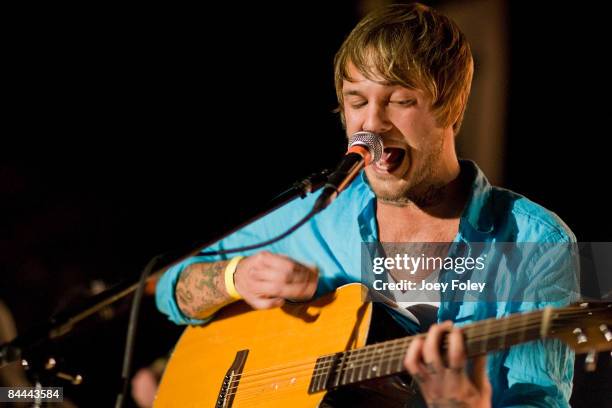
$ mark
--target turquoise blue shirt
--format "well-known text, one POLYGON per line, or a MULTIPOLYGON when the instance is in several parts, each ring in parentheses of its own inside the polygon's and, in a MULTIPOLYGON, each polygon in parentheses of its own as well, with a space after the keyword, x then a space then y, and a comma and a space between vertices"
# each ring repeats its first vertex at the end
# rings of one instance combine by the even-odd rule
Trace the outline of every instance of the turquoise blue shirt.
MULTIPOLYGON (((287 238, 264 249, 286 255, 300 262, 317 266, 320 274, 317 295, 327 293, 346 283, 359 282, 361 278, 361 243, 377 241, 376 199, 363 172, 329 207, 287 238)), ((472 181, 471 192, 461 217, 456 242, 486 242, 575 243, 574 235, 558 216, 524 197, 510 191, 492 186, 478 167, 471 161, 461 161, 462 172, 468 172, 472 181)), ((573 372, 574 354, 568 347, 555 340, 529 342, 506 351, 488 354, 488 373, 494 391, 493 406, 530 406, 567 407, 571 392, 573 372)), ((543 265, 526 264, 522 271, 500 287, 517 286, 522 291, 537 294, 527 301, 478 302, 470 301, 441 301, 438 318, 440 322, 449 319, 462 324, 491 317, 501 317, 512 313, 544 307, 552 302, 536 295, 542 290, 548 290, 550 282, 567 281, 571 285, 577 285, 564 260, 543 265)), ((277 236, 304 216, 312 207, 316 198, 316 193, 304 199, 298 199, 211 246, 208 250, 233 248, 260 242, 277 236)), ((174 296, 174 289, 181 270, 191 263, 212 261, 226 258, 225 256, 209 257, 198 256, 168 269, 157 284, 156 299, 158 308, 177 324, 201 324, 206 322, 188 318, 180 312, 174 296)), ((564 304, 574 299, 569 295, 555 301, 554 305, 564 304)), ((257 251, 248 251, 241 254, 247 256, 257 251)))

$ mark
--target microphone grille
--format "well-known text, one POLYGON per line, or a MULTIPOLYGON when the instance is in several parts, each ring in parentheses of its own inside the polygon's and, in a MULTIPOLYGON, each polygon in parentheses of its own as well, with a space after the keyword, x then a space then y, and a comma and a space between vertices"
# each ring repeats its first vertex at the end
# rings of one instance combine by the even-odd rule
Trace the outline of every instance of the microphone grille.
POLYGON ((349 148, 356 145, 360 145, 365 147, 369 150, 372 157, 372 162, 378 162, 382 156, 383 150, 383 143, 381 137, 371 132, 364 131, 360 131, 353 134, 350 138, 348 144, 349 148))

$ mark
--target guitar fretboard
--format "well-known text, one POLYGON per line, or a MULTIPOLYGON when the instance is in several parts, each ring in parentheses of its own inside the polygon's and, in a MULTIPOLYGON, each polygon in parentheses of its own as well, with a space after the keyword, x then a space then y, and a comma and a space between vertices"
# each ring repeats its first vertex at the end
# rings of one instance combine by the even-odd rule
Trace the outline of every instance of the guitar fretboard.
MULTIPOLYGON (((404 372, 403 361, 409 343, 422 334, 383 342, 348 351, 322 356, 317 361, 312 376, 309 389, 310 393, 336 388, 341 386, 404 372)), ((551 317, 558 318, 558 312, 548 308, 523 314, 512 315, 502 319, 489 319, 477 322, 463 327, 467 357, 472 357, 507 348, 513 345, 546 337, 551 323, 551 317)), ((445 349, 446 338, 441 348, 445 349)))

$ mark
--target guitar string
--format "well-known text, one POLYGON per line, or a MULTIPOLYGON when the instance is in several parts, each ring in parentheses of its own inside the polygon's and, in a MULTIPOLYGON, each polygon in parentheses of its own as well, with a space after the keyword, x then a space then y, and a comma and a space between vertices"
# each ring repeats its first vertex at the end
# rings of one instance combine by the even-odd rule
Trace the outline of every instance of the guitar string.
MULTIPOLYGON (((328 369, 332 365, 330 360, 329 364, 325 363, 326 367, 321 367, 314 370, 324 373, 317 373, 313 375, 313 370, 309 367, 288 374, 283 376, 272 376, 268 378, 261 378, 254 381, 248 381, 248 377, 239 383, 241 395, 245 392, 251 390, 255 391, 260 394, 261 387, 267 385, 264 381, 270 380, 281 381, 285 379, 289 380, 293 378, 298 378, 306 376, 313 378, 317 377, 323 374, 328 374, 328 369), (258 384, 253 384, 257 382, 261 382, 258 384)), ((397 360, 402 358, 405 354, 405 347, 419 335, 406 338, 398 339, 392 342, 396 343, 392 352, 383 357, 387 363, 397 362, 397 360), (397 346, 402 346, 402 350, 397 350, 397 346)), ((350 362, 354 364, 350 369, 354 371, 369 366, 370 362, 381 359, 381 355, 363 355, 350 362)), ((520 331, 515 330, 508 331, 509 334, 520 334, 520 331)), ((229 388, 229 395, 236 394, 232 392, 238 386, 229 388)), ((536 325, 530 325, 530 328, 538 328, 540 324, 536 325)), ((341 371, 339 366, 335 371, 335 375, 341 371)), ((313 364, 316 360, 312 359, 310 364, 313 364)), ((233 380, 231 384, 237 382, 233 380)), ((359 350, 364 350, 364 348, 360 348, 359 350)), ((342 369, 346 370, 347 366, 342 369)))
MULTIPOLYGON (((261 386, 248 390, 249 392, 244 392, 242 388, 241 388, 239 393, 231 393, 229 395, 236 394, 236 399, 242 403, 252 401, 259 398, 263 394, 265 394, 266 402, 272 398, 283 398, 285 393, 294 391, 294 388, 285 386, 279 389, 273 389, 265 386, 267 384, 261 384, 261 386)), ((405 353, 403 351, 395 358, 387 360, 390 364, 395 364, 401 367, 401 362, 405 353)), ((360 369, 358 380, 368 380, 373 378, 368 376, 368 372, 364 373, 367 374, 362 378, 362 373, 360 369)), ((306 372, 305 374, 298 376, 303 378, 311 376, 306 372)), ((355 371, 351 376, 351 381, 354 381, 354 377, 355 371)), ((380 376, 374 376, 375 379, 380 376)), ((358 366, 353 369, 359 368, 358 366)), ((397 371, 403 371, 402 369, 397 371)), ((318 391, 324 391, 323 389, 318 391)))
MULTIPOLYGON (((241 401, 254 398, 258 398, 262 393, 265 394, 267 399, 272 395, 290 391, 292 391, 292 387, 283 387, 279 389, 273 389, 266 387, 266 384, 261 384, 261 386, 256 387, 256 389, 247 390, 246 393, 242 388, 237 396, 237 399, 239 395, 241 401), (274 394, 269 393, 274 390, 274 394)), ((381 377, 376 375, 372 376, 367 371, 364 376, 361 369, 358 375, 358 381, 381 377)), ((404 354, 402 351, 401 355, 394 359, 389 359, 386 361, 390 364, 394 364, 401 368, 401 362, 404 354)), ((350 376, 351 382, 355 382, 354 380, 355 370, 360 367, 356 367, 350 376)), ((305 373, 297 377, 310 377, 310 373, 305 373)), ((398 369, 397 372, 400 372, 404 370, 398 369)), ((345 375, 346 378, 349 375, 345 375)), ((233 392, 230 394, 236 394, 233 392)))
MULTIPOLYGON (((495 335, 500 333, 509 332, 509 330, 521 330, 523 325, 527 323, 532 324, 533 318, 540 320, 540 312, 532 312, 519 315, 513 315, 512 319, 517 321, 522 325, 515 328, 511 325, 510 319, 501 319, 493 320, 489 325, 489 331, 486 330, 486 320, 477 322, 478 326, 467 326, 463 328, 466 335, 470 340, 479 340, 481 335, 488 336, 495 335), (503 326, 508 326, 507 328, 503 326)), ((282 365, 274 366, 263 369, 253 370, 234 376, 238 379, 243 376, 254 376, 267 374, 274 371, 290 369, 295 366, 311 364, 314 360, 312 358, 298 362, 293 362, 288 365, 282 365)), ((345 357, 350 358, 351 354, 355 354, 363 351, 365 347, 353 349, 345 351, 345 357)), ((392 339, 384 343, 389 344, 400 341, 403 339, 392 339)), ((320 358, 333 357, 336 353, 319 356, 320 358)), ((366 347, 373 347, 373 344, 366 347)), ((424 334, 419 334, 418 337, 424 334)))
MULTIPOLYGON (((371 362, 372 361, 381 359, 381 355, 368 355, 367 351, 375 350, 374 348, 370 348, 365 352, 363 356, 357 356, 361 359, 356 359, 351 363, 362 363, 365 361, 371 362)), ((507 325, 508 320, 505 319, 501 320, 494 320, 489 323, 489 328, 491 328, 495 325, 507 325)), ((513 316, 518 319, 523 317, 522 321, 527 319, 524 319, 525 315, 529 318, 536 317, 540 318, 539 313, 535 312, 536 316, 532 316, 532 313, 513 316)), ((404 343, 408 340, 411 340, 419 336, 415 336, 402 339, 396 339, 395 343, 404 343)), ((571 311, 556 311, 556 315, 562 314, 569 315, 573 313, 576 314, 576 313, 570 310, 571 311)), ((327 368, 329 368, 329 364, 324 364, 327 366, 319 368, 314 371, 323 371, 327 374, 327 368)), ((392 359, 396 359, 404 354, 404 350, 401 350, 401 354, 397 355, 397 357, 392 357, 386 356, 388 362, 392 359)), ((486 329, 481 330, 485 335, 485 337, 490 336, 495 332, 491 329, 487 335, 486 333, 486 329)), ((355 365, 351 368, 352 370, 364 368, 364 364, 361 365, 355 365)), ((510 333, 514 334, 518 332, 516 328, 511 330, 505 330, 506 333, 510 333)), ((252 385, 254 381, 248 382, 246 378, 241 385, 252 385)), ((366 350, 364 347, 359 349, 351 350, 355 353, 366 350)), ((584 308, 577 309, 581 312, 580 315, 584 315, 584 308)), ((470 341, 475 341, 478 336, 470 337, 470 341)), ((472 331, 477 332, 478 327, 471 327, 472 331)), ((310 359, 309 365, 317 360, 310 359)), ((308 375, 311 375, 310 367, 308 367, 308 375)), ((321 375, 318 373, 313 375, 313 378, 321 375)), ((249 388, 241 388, 241 391, 247 390, 249 388)), ((248 377, 247 373, 242 374, 246 377, 248 377)), ((519 328, 518 331, 522 331, 522 328, 519 328)), ((530 325, 537 328, 539 325, 534 326, 530 325)), ((236 382, 236 380, 233 380, 232 383, 236 382)), ((388 345, 392 342, 392 341, 386 344, 388 345)), ((466 335, 468 331, 466 328, 466 335)), ((256 380, 261 381, 262 379, 256 380)), ((275 378, 278 380, 279 378, 275 378)), ((350 357, 347 358, 350 359, 350 357)))
MULTIPOLYGON (((505 332, 503 325, 507 325, 514 330, 509 323, 503 323, 506 322, 510 322, 509 319, 497 320, 488 327, 494 329, 487 332, 484 328, 486 320, 481 320, 476 323, 480 327, 470 326, 463 327, 463 330, 470 339, 478 339, 480 335, 491 335, 505 332), (503 327, 499 331, 495 325, 503 327), (483 333, 477 333, 479 329, 483 333)), ((260 373, 264 374, 270 371, 281 369, 290 368, 290 365, 279 365, 262 369, 254 370, 239 374, 235 377, 239 377, 242 375, 254 375, 260 373)), ((513 320, 517 320, 521 325, 524 323, 530 323, 531 317, 542 318, 538 315, 534 315, 530 312, 524 314, 511 316, 513 320)), ((348 355, 361 351, 364 348, 358 348, 344 351, 348 355)), ((385 341, 385 343, 390 343, 402 340, 402 338, 385 341)), ((319 356, 321 358, 334 356, 336 353, 319 356)), ((313 359, 307 359, 303 364, 310 364, 313 359)), ((291 364, 299 364, 300 361, 296 362, 292 362, 291 364)), ((415 336, 423 335, 425 333, 421 333, 415 336)), ((522 328, 518 327, 515 329, 519 330, 522 328)), ((371 347, 374 345, 369 345, 367 346, 371 347)), ((573 311, 569 313, 574 313, 573 311)))
MULTIPOLYGON (((369 363, 376 360, 382 360, 381 362, 390 362, 391 359, 395 360, 404 354, 404 350, 402 349, 399 355, 391 356, 389 355, 385 357, 387 360, 385 361, 381 359, 380 355, 373 354, 366 352, 376 350, 373 347, 367 350, 363 348, 352 350, 357 353, 361 351, 365 351, 362 355, 352 361, 350 361, 350 356, 342 360, 347 360, 354 364, 350 369, 354 370, 359 369, 361 370, 365 366, 361 363, 365 362, 369 363)), ((310 367, 316 360, 312 359, 308 362, 309 367, 305 368, 312 377, 315 378, 323 374, 331 374, 327 372, 333 361, 331 360, 320 365, 313 372, 310 367)), ((245 378, 241 384, 244 387, 252 384, 258 381, 262 382, 262 378, 256 380, 250 379, 248 374, 244 372, 245 378)), ((396 347, 402 343, 406 343, 404 339, 397 339, 386 344, 389 345, 394 342, 394 347, 396 347)), ((509 334, 519 334, 522 329, 518 331, 513 329, 505 331, 509 334)), ((474 336, 469 338, 472 343, 480 340, 480 336, 474 336)), ((231 382, 234 383, 239 380, 237 378, 231 382)), ((492 329, 489 335, 494 334, 492 329)), ((537 328, 539 324, 531 327, 537 328)), ((411 338, 406 339, 412 339, 416 337, 415 335, 411 338)), ((295 377, 290 375, 288 378, 295 377)), ((241 390, 248 389, 246 388, 241 388, 241 390)), ((503 322, 503 320, 499 320, 498 322, 503 322)), ((526 316, 524 315, 516 315, 519 316, 526 316)), ((277 376, 277 379, 282 379, 277 376)), ((300 372, 301 371, 297 371, 296 374, 300 372)), ((381 343, 377 344, 380 346, 381 343)))
MULTIPOLYGON (((400 354, 393 357, 384 357, 388 360, 385 361, 388 363, 396 362, 399 359, 404 355, 403 349, 400 354)), ((365 359, 362 359, 361 362, 365 360, 369 360, 369 362, 376 360, 380 360, 381 359, 380 355, 370 355, 372 356, 364 355, 365 359)), ((360 370, 360 374, 364 365, 358 365, 350 368, 353 370, 353 374, 356 369, 360 370)), ((307 374, 298 375, 298 377, 303 377, 304 375, 311 376, 311 371, 309 366, 307 374)), ((246 396, 247 394, 242 393, 250 388, 241 388, 241 397, 242 395, 246 396)), ((411 338, 398 339, 399 341, 404 342, 408 339, 414 339, 414 336, 411 338)), ((252 386, 253 381, 249 382, 245 384, 252 386)), ((260 390, 259 392, 256 391, 257 395, 264 391, 260 390)), ((295 374, 294 376, 286 377, 291 379, 291 377, 296 378, 295 374)), ((259 385, 255 388, 259 389, 262 387, 259 385)), ((312 376, 314 379, 319 374, 312 376)), ((312 360, 311 365, 314 361, 316 360, 312 360)), ((277 378, 278 380, 283 378, 277 378)), ((262 383, 261 385, 266 385, 262 383)), ((516 329, 514 332, 516 333, 516 329)), ((370 364, 366 364, 366 366, 368 365, 370 364)), ((358 350, 364 350, 363 349, 358 350)), ((350 377, 353 378, 353 376, 350 377)), ((278 392, 278 390, 275 391, 278 392)), ((368 379, 370 378, 365 378, 368 379)))
MULTIPOLYGON (((240 378, 241 376, 266 374, 272 371, 281 370, 288 368, 290 368, 297 363, 300 364, 311 364, 314 360, 311 358, 302 363, 298 362, 294 362, 290 363, 291 365, 280 365, 269 367, 262 369, 254 370, 246 372, 236 375, 236 378, 240 378)), ((339 353, 345 353, 346 357, 350 358, 351 354, 357 353, 363 350, 365 348, 363 347, 355 349, 348 350, 339 353)), ((479 336, 471 334, 471 332, 475 327, 467 327, 463 329, 470 338, 474 337, 475 338, 479 336)), ((385 343, 390 344, 394 342, 400 342, 404 337, 385 341, 385 343)), ((331 357, 335 356, 337 353, 327 354, 320 356, 320 358, 331 357)), ((422 336, 426 333, 421 333, 410 337, 422 336)), ((494 334, 495 330, 491 330, 490 334, 494 334)), ((364 347, 370 347, 374 345, 369 345, 364 347)))
MULTIPOLYGON (((259 399, 264 393, 266 401, 274 398, 278 399, 286 397, 287 393, 294 391, 291 387, 286 386, 278 389, 274 389, 269 387, 270 384, 262 384, 254 388, 252 387, 245 392, 242 388, 237 392, 231 393, 231 395, 236 395, 236 401, 238 401, 242 404, 252 402, 259 399)), ((400 366, 402 360, 406 350, 403 347, 401 353, 396 358, 390 359, 389 362, 393 362, 400 366)), ((408 343, 418 336, 413 336, 408 338, 396 339, 400 342, 408 343)), ((361 368, 364 366, 357 366, 350 369, 354 370, 351 376, 351 381, 354 381, 355 369, 359 368, 360 370, 359 376, 361 376, 361 368)), ((296 377, 306 378, 310 377, 309 372, 296 377)), ((366 377, 361 380, 368 380, 373 378, 366 377)), ((360 377, 358 377, 358 381, 361 381, 360 377)))

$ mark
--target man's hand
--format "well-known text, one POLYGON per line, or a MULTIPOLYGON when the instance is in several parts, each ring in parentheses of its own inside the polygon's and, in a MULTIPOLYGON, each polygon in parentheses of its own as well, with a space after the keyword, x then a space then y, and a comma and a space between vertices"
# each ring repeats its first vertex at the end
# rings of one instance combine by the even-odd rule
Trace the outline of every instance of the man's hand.
POLYGON ((459 407, 473 407, 482 408, 491 406, 492 389, 486 373, 486 356, 474 358, 471 379, 466 373, 466 358, 463 337, 459 328, 453 327, 452 322, 448 321, 443 323, 431 326, 425 338, 419 337, 413 340, 409 347, 404 360, 404 366, 418 384, 425 400, 430 407, 444 408, 459 407), (446 366, 440 353, 440 345, 443 335, 448 331, 448 366, 446 366))
POLYGON ((238 264, 234 277, 236 289, 248 304, 257 309, 264 309, 282 306, 285 299, 298 300, 309 300, 314 294, 317 287, 318 271, 314 268, 300 264, 285 256, 263 251, 243 259, 238 264))

